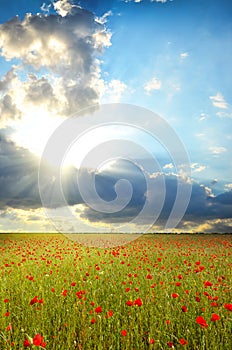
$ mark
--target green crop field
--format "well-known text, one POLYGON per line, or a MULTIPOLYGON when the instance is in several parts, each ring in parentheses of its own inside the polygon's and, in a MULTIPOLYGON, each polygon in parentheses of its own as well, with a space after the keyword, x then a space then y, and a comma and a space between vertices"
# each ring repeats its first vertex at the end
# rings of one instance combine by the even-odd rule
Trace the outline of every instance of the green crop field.
POLYGON ((43 348, 57 350, 81 349, 86 350, 132 350, 155 349, 228 350, 232 348, 232 272, 231 235, 145 235, 127 244, 116 247, 90 248, 59 234, 12 235, 0 234, 0 349, 36 349, 43 348))

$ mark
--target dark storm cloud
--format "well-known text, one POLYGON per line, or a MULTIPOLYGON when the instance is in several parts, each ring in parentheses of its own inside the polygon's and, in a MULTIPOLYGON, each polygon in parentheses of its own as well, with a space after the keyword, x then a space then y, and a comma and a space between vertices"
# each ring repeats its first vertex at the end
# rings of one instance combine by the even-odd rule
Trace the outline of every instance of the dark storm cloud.
MULTIPOLYGON (((160 187, 159 182, 160 177, 164 177, 166 193, 164 204, 156 224, 164 226, 170 214, 175 201, 178 181, 177 176, 172 174, 149 174, 152 185, 152 193, 147 193, 147 186, 145 177, 142 169, 128 161, 117 160, 114 164, 102 171, 98 171, 95 175, 95 184, 98 195, 105 201, 109 202, 115 199, 117 195, 116 190, 116 184, 122 178, 128 180, 131 184, 133 190, 133 194, 128 204, 124 209, 117 212, 108 214, 94 210, 86 205, 81 196, 78 187, 77 180, 78 176, 84 179, 94 170, 88 169, 82 169, 79 171, 72 167, 65 170, 65 174, 62 178, 62 190, 67 204, 72 206, 80 204, 84 204, 84 210, 79 211, 78 207, 75 207, 78 213, 82 219, 92 222, 99 222, 108 224, 113 223, 122 223, 129 222, 139 214, 148 198, 159 198, 160 187)), ((38 169, 39 163, 38 159, 27 150, 18 147, 12 142, 7 140, 5 136, 1 134, 0 143, 0 209, 13 208, 27 209, 38 208, 42 206, 38 189, 38 169)), ((206 187, 193 182, 191 198, 185 215, 180 226, 186 221, 198 224, 208 221, 215 221, 215 228, 223 227, 224 232, 230 229, 229 221, 232 217, 232 191, 222 193, 217 196, 213 196, 212 192, 206 187)), ((52 208, 57 208, 62 206, 64 202, 60 196, 59 172, 57 168, 49 166, 41 174, 41 182, 47 196, 45 206, 52 208)), ((141 219, 141 224, 145 224, 154 214, 151 207, 141 219)))
POLYGON ((32 208, 40 206, 40 202, 37 187, 37 179, 38 159, 27 150, 16 146, 13 142, 6 139, 2 132, 0 135, 0 209, 8 207, 32 208))
MULTIPOLYGON (((80 214, 83 220, 88 220, 94 222, 119 223, 128 222, 137 216, 144 205, 146 200, 146 184, 145 179, 141 172, 130 165, 125 167, 125 162, 117 162, 110 170, 103 172, 96 177, 96 187, 101 198, 109 201, 114 199, 116 195, 115 188, 116 182, 121 178, 127 178, 132 184, 134 191, 133 195, 129 203, 125 209, 119 212, 109 214, 96 211, 87 206, 80 214), (122 171, 124 167, 127 171, 122 171)), ((196 224, 204 222, 204 220, 227 219, 232 219, 232 191, 223 193, 217 196, 213 196, 211 192, 208 188, 193 182, 192 188, 192 192, 189 204, 185 215, 182 221, 190 221, 196 224)), ((159 183, 155 180, 164 175, 165 182, 166 194, 164 204, 156 224, 164 226, 170 214, 175 201, 177 190, 178 179, 176 175, 166 174, 158 174, 154 177, 151 196, 156 196, 160 192, 159 183)), ((153 216, 153 210, 148 210, 142 219, 141 224, 145 224, 152 214, 153 216)), ((226 221, 220 225, 229 228, 226 221)), ((181 179, 180 183, 185 180, 181 179)))
MULTIPOLYGON (((26 149, 19 147, 13 142, 7 139, 2 131, 0 134, 0 210, 6 209, 7 207, 12 208, 29 209, 42 207, 38 185, 39 159, 26 149)), ((60 175, 59 170, 55 167, 47 165, 43 172, 40 173, 41 177, 41 181, 48 195, 52 199, 48 202, 50 207, 56 208, 61 206, 62 204, 58 195, 59 191, 59 184, 58 180, 60 175)), ((69 205, 80 203, 81 198, 77 190, 76 171, 74 168, 70 168, 65 177, 65 181, 62 183, 64 195, 69 205)))

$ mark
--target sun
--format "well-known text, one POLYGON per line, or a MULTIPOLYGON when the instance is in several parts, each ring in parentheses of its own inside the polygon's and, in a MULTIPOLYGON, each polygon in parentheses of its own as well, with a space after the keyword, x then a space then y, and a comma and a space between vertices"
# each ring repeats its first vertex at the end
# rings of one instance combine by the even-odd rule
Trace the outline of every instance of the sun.
MULTIPOLYGON (((17 146, 25 148, 29 150, 33 154, 41 158, 46 145, 49 139, 57 127, 61 125, 64 120, 61 116, 53 115, 44 108, 40 107, 35 110, 24 113, 23 117, 19 120, 12 123, 13 132, 12 139, 16 144, 17 146)), ((53 166, 53 159, 48 160, 53 166)))
MULTIPOLYGON (((16 145, 28 149, 33 154, 40 158, 42 157, 47 143, 58 127, 60 127, 66 118, 50 113, 46 108, 40 107, 35 110, 24 113, 23 117, 19 120, 12 123, 13 133, 12 138, 16 145)), ((72 166, 76 168, 80 168, 83 160, 88 153, 103 142, 111 140, 115 130, 111 127, 103 127, 91 130, 87 130, 87 132, 82 135, 72 142, 64 155, 62 163, 62 167, 66 168, 72 166)), ((45 159, 53 166, 57 166, 57 158, 54 151, 54 156, 50 155, 49 159, 45 159)), ((57 144, 57 152, 59 146, 57 144)))
MULTIPOLYGON (((80 135, 77 134, 75 139, 70 141, 70 145, 64 152, 62 159, 62 163, 60 165, 60 159, 57 155, 60 149, 59 143, 53 147, 55 151, 49 152, 44 152, 47 144, 57 129, 62 128, 62 123, 65 123, 66 119, 58 115, 53 114, 43 107, 39 107, 26 112, 21 119, 12 123, 13 133, 12 138, 16 145, 27 149, 34 155, 47 161, 50 165, 65 168, 74 167, 78 169, 82 167, 92 168, 99 171, 110 167, 114 158, 110 153, 112 141, 118 142, 117 145, 118 153, 122 146, 122 153, 124 153, 122 140, 128 140, 138 143, 144 142, 140 131, 134 130, 131 126, 109 125, 102 124, 95 127, 87 127, 85 131, 80 135), (102 148, 100 147, 98 152, 98 146, 102 146, 108 148, 107 158, 101 161, 102 157, 102 148), (99 158, 99 163, 97 163, 99 158)), ((84 121, 86 117, 80 117, 80 122, 84 121)), ((133 156, 133 146, 131 150, 133 156)), ((145 144, 150 143, 146 141, 145 144)))

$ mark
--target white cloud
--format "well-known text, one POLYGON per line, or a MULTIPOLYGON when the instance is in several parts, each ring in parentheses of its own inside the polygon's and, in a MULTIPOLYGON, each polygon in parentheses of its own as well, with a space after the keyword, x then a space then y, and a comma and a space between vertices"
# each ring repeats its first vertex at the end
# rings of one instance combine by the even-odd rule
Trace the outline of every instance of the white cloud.
POLYGON ((231 191, 232 189, 232 183, 227 184, 225 186, 225 190, 227 190, 231 191))
POLYGON ((107 22, 108 18, 108 17, 113 15, 113 13, 111 10, 109 11, 104 14, 103 15, 103 16, 97 18, 96 20, 101 24, 105 24, 107 22))
MULTIPOLYGON (((102 54, 104 49, 111 45, 111 35, 106 29, 105 25, 99 22, 95 16, 90 12, 63 0, 59 0, 54 5, 56 9, 63 17, 58 16, 37 14, 38 15, 26 14, 25 18, 21 21, 19 17, 15 17, 0 26, 0 44, 1 54, 6 60, 17 59, 21 62, 16 70, 8 72, 0 82, 0 99, 1 119, 11 118, 20 114, 23 110, 27 109, 27 105, 32 101, 36 109, 38 104, 43 105, 49 112, 52 108, 54 112, 66 117, 90 105, 96 104, 99 100, 98 86, 101 79, 100 61, 98 57, 102 54), (27 75, 28 70, 34 73, 28 75, 26 80, 19 77, 27 75)), ((103 18, 107 19, 108 14, 103 18)))
POLYGON ((228 107, 228 105, 224 98, 222 94, 218 92, 215 96, 210 96, 210 100, 212 101, 213 106, 219 108, 223 109, 227 109, 228 107))
POLYGON ((210 147, 211 154, 212 153, 215 155, 217 155, 227 152, 227 149, 225 147, 219 146, 213 146, 215 147, 210 147))
POLYGON ((163 169, 173 169, 174 167, 175 166, 171 163, 169 163, 165 165, 164 164, 163 169))
POLYGON ((193 163, 192 165, 191 163, 191 168, 193 173, 201 172, 206 169, 206 166, 202 165, 201 165, 198 163, 193 163))
POLYGON ((201 138, 205 136, 205 134, 203 133, 198 133, 194 135, 197 136, 195 137, 201 138))
POLYGON ((107 102, 119 102, 123 94, 126 90, 127 89, 127 85, 123 82, 117 79, 113 79, 108 83, 103 83, 102 90, 103 100, 107 100, 107 102))
POLYGON ((207 119, 208 117, 205 113, 201 113, 199 119, 199 121, 203 121, 207 119))
POLYGON ((161 81, 158 78, 154 77, 153 78, 144 84, 144 90, 149 94, 151 91, 156 90, 160 90, 162 85, 161 81))
POLYGON ((50 12, 51 4, 48 5, 45 3, 44 2, 40 8, 43 12, 49 13, 50 12))
POLYGON ((232 118, 232 110, 228 112, 223 111, 217 112, 216 115, 220 118, 232 118))
POLYGON ((182 52, 184 53, 180 53, 180 57, 183 61, 185 59, 189 56, 188 52, 182 52))
POLYGON ((76 6, 71 4, 69 0, 58 0, 54 2, 53 1, 53 5, 56 12, 63 17, 67 16, 71 12, 74 7, 78 7, 76 6))
POLYGON ((45 213, 43 208, 33 209, 27 210, 16 208, 8 208, 8 209, 0 211, 0 232, 54 232, 55 230, 54 225, 50 222, 45 213))

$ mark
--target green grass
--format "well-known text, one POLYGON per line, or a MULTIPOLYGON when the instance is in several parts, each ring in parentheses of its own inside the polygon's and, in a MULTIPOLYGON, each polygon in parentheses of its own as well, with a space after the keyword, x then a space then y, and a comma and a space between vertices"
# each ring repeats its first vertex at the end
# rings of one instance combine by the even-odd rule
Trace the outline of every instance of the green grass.
MULTIPOLYGON (((24 349, 25 338, 31 342, 36 333, 42 335, 46 344, 46 349, 60 350, 77 349, 118 350, 171 349, 171 341, 174 349, 209 350, 228 350, 232 348, 232 313, 224 305, 232 303, 231 235, 146 235, 128 244, 115 248, 90 248, 73 241, 62 235, 54 234, 6 235, 0 234, 0 349, 24 349), (201 327, 196 321, 196 316, 203 316, 209 327, 201 327), (36 296, 42 301, 30 305, 31 300, 36 296), (212 313, 219 315, 219 320, 211 321, 212 313), (103 309, 99 314, 94 310, 99 306, 103 309), (179 339, 183 339, 189 344, 181 345, 179 339), (121 330, 127 330, 126 337, 121 334, 121 330), (135 300, 143 302, 141 306, 136 305, 135 300), (178 293, 177 299, 172 297, 172 293, 178 293), (187 312, 182 312, 182 306, 187 307, 187 312), (131 306, 126 305, 128 301, 133 302, 131 306)), ((39 349, 39 346, 31 345, 31 349, 39 349)))

